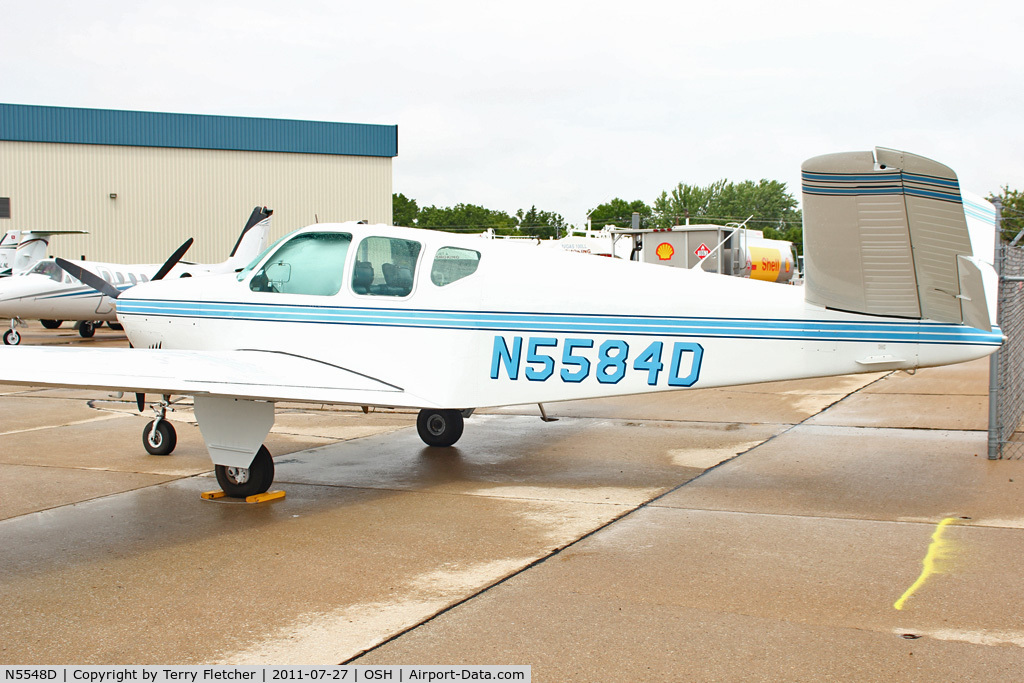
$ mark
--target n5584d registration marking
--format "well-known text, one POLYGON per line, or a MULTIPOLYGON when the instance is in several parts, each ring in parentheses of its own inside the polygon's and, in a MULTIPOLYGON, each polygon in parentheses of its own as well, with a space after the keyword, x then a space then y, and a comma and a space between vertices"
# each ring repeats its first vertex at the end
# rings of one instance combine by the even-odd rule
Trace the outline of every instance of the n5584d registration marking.
POLYGON ((647 386, 690 387, 698 380, 703 356, 703 347, 697 343, 659 340, 645 343, 642 351, 634 354, 634 350, 642 345, 621 339, 607 339, 602 341, 584 337, 527 337, 515 336, 510 339, 497 334, 494 338, 490 367, 490 379, 499 379, 503 373, 508 379, 519 380, 521 375, 529 381, 541 382, 556 377, 563 382, 579 383, 595 377, 600 384, 618 384, 627 374, 642 373, 647 386))

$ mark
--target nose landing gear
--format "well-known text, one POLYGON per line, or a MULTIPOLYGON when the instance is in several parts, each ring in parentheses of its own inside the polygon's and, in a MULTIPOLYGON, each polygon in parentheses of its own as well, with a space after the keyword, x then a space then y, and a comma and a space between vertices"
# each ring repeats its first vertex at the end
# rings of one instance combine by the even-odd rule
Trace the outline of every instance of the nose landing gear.
MULTIPOLYGON (((176 446, 176 432, 172 424, 166 420, 166 413, 171 404, 170 397, 165 395, 159 403, 152 404, 156 417, 145 426, 142 435, 143 445, 148 454, 162 456, 171 454, 176 446)), ((140 412, 144 409, 145 400, 143 395, 139 393, 138 397, 140 412)))

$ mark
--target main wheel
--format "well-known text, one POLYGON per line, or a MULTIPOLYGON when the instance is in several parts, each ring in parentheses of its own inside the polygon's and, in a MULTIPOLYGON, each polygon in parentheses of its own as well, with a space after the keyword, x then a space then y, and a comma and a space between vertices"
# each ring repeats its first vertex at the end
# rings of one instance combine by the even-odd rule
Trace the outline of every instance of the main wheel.
POLYGON ((60 327, 63 321, 59 320, 41 320, 40 322, 44 328, 49 330, 56 329, 60 327))
POLYGON ((3 341, 5 345, 19 345, 21 340, 20 333, 14 329, 10 329, 3 334, 3 341))
POLYGON ((168 455, 173 451, 176 445, 176 432, 172 424, 165 420, 161 419, 158 423, 156 420, 151 421, 145 426, 142 434, 144 447, 149 454, 159 456, 168 455))
POLYGON ((215 467, 216 478, 223 491, 230 497, 242 498, 266 492, 273 482, 274 474, 274 466, 273 459, 268 449, 262 445, 248 468, 234 467, 219 465, 215 467))
POLYGON ((94 336, 96 327, 94 323, 90 321, 83 321, 79 324, 78 331, 82 338, 91 338, 94 336))
POLYGON ((456 443, 462 435, 464 427, 464 419, 460 410, 442 410, 424 409, 419 412, 417 420, 417 427, 420 438, 429 446, 444 447, 450 446, 456 443))

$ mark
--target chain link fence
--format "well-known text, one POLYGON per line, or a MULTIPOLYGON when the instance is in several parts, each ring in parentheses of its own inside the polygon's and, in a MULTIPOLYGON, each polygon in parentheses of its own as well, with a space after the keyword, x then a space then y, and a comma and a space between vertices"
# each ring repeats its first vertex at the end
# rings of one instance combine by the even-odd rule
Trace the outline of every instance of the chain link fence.
POLYGON ((990 367, 989 447, 989 459, 1024 459, 1024 380, 1024 298, 1024 248, 1013 245, 1003 244, 999 248, 996 261, 1000 276, 998 311, 998 323, 1007 340, 991 360, 990 367))

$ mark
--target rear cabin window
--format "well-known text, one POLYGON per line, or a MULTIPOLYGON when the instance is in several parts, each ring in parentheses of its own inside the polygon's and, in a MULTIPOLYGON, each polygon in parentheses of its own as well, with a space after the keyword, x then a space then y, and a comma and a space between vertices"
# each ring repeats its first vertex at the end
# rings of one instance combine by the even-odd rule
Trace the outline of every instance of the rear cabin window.
POLYGON ((473 250, 451 247, 442 247, 436 254, 431 271, 431 280, 435 285, 444 286, 473 274, 477 269, 480 259, 480 253, 473 250))
POLYGON ((413 286, 417 259, 421 249, 421 244, 415 241, 383 237, 368 237, 361 242, 358 249, 353 271, 352 286, 354 292, 358 294, 380 296, 406 296, 411 293, 413 286))
POLYGON ((280 246, 269 259, 256 272, 250 281, 251 291, 328 296, 336 294, 341 288, 346 257, 353 236, 347 233, 305 233, 296 236, 280 246))

